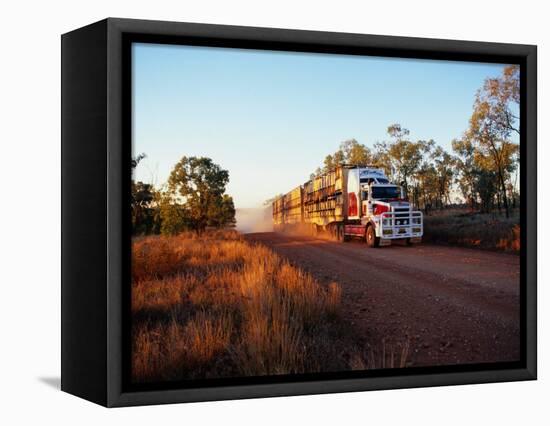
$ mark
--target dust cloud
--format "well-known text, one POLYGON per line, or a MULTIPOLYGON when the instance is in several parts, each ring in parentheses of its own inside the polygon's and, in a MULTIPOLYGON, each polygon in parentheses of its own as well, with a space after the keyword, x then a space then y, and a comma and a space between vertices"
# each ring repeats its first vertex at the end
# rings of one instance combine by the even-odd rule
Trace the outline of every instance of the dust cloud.
POLYGON ((273 232, 272 215, 272 210, 271 206, 261 208, 236 208, 236 229, 242 233, 265 232, 273 232))

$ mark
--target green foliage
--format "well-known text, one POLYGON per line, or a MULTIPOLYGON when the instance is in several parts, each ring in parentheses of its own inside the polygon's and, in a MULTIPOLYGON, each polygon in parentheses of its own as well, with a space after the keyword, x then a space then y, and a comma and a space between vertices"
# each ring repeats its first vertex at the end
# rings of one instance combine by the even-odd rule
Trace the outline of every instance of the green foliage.
POLYGON ((520 131, 516 123, 518 119, 514 112, 519 102, 519 68, 515 66, 510 66, 505 68, 503 75, 499 78, 487 79, 481 90, 477 93, 471 118, 469 123, 469 127, 464 136, 465 140, 472 145, 476 169, 486 172, 485 176, 493 175, 498 189, 496 193, 498 206, 502 200, 507 218, 509 214, 508 185, 511 175, 516 169, 519 163, 519 147, 510 140, 511 135, 520 131))
POLYGON ((133 233, 137 235, 155 234, 160 232, 160 219, 156 205, 156 201, 158 194, 151 184, 146 184, 142 182, 131 182, 131 209, 133 233))
MULTIPOLYGON (((160 195, 151 184, 147 184, 139 181, 135 182, 132 178, 131 183, 131 208, 132 234, 137 235, 158 234, 160 231, 160 216, 158 206, 158 199, 160 195)), ((146 154, 142 153, 131 159, 131 167, 132 171, 136 168, 141 161, 146 158, 146 154)))
POLYGON ((441 208, 446 204, 450 204, 450 194, 456 168, 456 159, 442 148, 438 146, 431 152, 431 158, 434 164, 433 166, 436 178, 435 187, 437 195, 437 200, 439 204, 437 207, 441 208))
POLYGON ((160 232, 164 235, 176 235, 184 231, 192 228, 192 224, 189 218, 189 213, 184 205, 173 202, 170 196, 166 194, 163 194, 159 207, 159 211, 161 220, 160 232))
MULTIPOLYGON (((229 180, 229 174, 209 158, 201 157, 183 157, 174 167, 163 190, 155 190, 154 185, 131 181, 131 201, 133 233, 137 235, 154 234, 176 235, 186 230, 194 230, 201 233, 207 226, 219 228, 226 227, 234 227, 236 223, 233 198, 225 193, 225 187, 229 180)), ((146 157, 144 153, 132 159, 131 168, 135 169, 141 160, 146 157)))
MULTIPOLYGON (((433 176, 437 169, 429 162, 435 158, 430 156, 435 145, 434 140, 424 141, 411 141, 408 137, 410 132, 399 124, 393 124, 386 129, 391 140, 375 144, 376 152, 374 156, 376 165, 384 169, 387 175, 394 181, 402 185, 406 193, 418 206, 422 200, 425 205, 430 204, 428 193, 433 188, 430 184, 438 182, 438 178, 433 176)), ((441 148, 437 155, 443 156, 444 152, 441 148)))
POLYGON ((174 167, 168 179, 168 189, 161 207, 162 227, 163 233, 173 234, 179 232, 183 229, 191 229, 201 233, 208 226, 222 227, 235 225, 235 210, 232 198, 224 194, 226 185, 229 181, 229 174, 209 158, 203 157, 183 157, 174 167))
MULTIPOLYGON (((346 164, 350 164, 363 166, 367 166, 371 164, 372 160, 372 155, 370 149, 364 145, 358 143, 354 138, 349 140, 345 141, 340 145, 340 149, 343 153, 343 160, 346 164)), ((335 161, 339 161, 338 156, 335 161)))
POLYGON ((490 170, 479 169, 475 169, 473 173, 474 180, 473 181, 473 185, 474 191, 479 195, 481 211, 486 213, 491 211, 493 207, 493 202, 497 189, 497 178, 496 173, 490 170))
POLYGON ((364 145, 359 143, 354 138, 341 143, 338 150, 334 154, 325 156, 324 165, 322 169, 318 168, 314 174, 316 176, 333 169, 344 164, 364 166, 370 165, 373 159, 370 149, 364 145))
POLYGON ((458 175, 456 180, 463 197, 473 210, 477 199, 477 193, 475 183, 477 168, 474 155, 474 147, 470 141, 464 139, 460 140, 455 139, 452 143, 453 150, 457 155, 456 164, 458 175))
POLYGON ((423 141, 415 142, 403 140, 399 140, 390 145, 389 150, 389 154, 393 164, 399 181, 404 182, 404 186, 406 190, 408 189, 409 181, 413 179, 422 166, 423 155, 429 153, 430 145, 423 141))
POLYGON ((216 199, 216 200, 210 207, 208 215, 208 226, 219 228, 226 227, 234 227, 236 224, 235 212, 236 214, 234 203, 232 197, 226 194, 225 194, 220 198, 216 199))

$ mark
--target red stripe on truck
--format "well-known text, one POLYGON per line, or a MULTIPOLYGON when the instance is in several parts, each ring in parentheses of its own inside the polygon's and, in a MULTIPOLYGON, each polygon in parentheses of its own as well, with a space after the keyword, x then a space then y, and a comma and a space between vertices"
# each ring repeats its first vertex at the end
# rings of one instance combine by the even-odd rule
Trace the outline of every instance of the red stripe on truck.
POLYGON ((374 215, 378 216, 379 215, 385 212, 387 212, 389 211, 389 207, 384 205, 376 204, 374 210, 374 215))
POLYGON ((363 225, 346 225, 345 227, 345 231, 343 231, 347 234, 362 235, 360 236, 364 235, 365 231, 365 226, 363 225))
POLYGON ((348 196, 348 216, 358 216, 358 208, 357 197, 355 193, 351 192, 348 196))

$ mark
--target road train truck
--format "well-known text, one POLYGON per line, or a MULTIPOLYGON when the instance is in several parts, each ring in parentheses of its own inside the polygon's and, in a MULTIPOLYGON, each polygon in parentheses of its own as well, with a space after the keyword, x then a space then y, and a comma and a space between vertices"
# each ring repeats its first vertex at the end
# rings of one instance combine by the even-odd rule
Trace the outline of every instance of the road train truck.
POLYGON ((284 195, 277 197, 272 203, 274 231, 278 232, 306 230, 314 235, 325 232, 338 241, 346 241, 352 238, 361 238, 371 247, 390 245, 392 241, 403 240, 408 244, 420 242, 423 234, 423 213, 413 209, 412 204, 405 198, 402 187, 391 183, 382 169, 372 167, 340 166, 332 170, 315 177, 284 195))

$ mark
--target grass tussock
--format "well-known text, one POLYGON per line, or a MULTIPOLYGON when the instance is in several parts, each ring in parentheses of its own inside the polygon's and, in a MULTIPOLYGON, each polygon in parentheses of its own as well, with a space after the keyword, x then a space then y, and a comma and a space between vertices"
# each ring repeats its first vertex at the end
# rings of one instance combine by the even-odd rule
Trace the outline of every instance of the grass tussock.
POLYGON ((462 210, 453 210, 430 216, 424 216, 424 241, 442 244, 456 245, 483 249, 504 251, 518 254, 520 250, 520 229, 518 213, 514 212, 508 219, 501 215, 492 214, 469 213, 462 210))
POLYGON ((341 289, 337 282, 323 287, 308 274, 296 268, 264 246, 247 243, 237 232, 217 231, 202 235, 186 234, 174 237, 146 237, 133 241, 132 282, 132 377, 135 382, 143 382, 222 377, 304 373, 364 368, 369 362, 368 356, 363 356, 352 341, 349 331, 340 318, 341 289))

